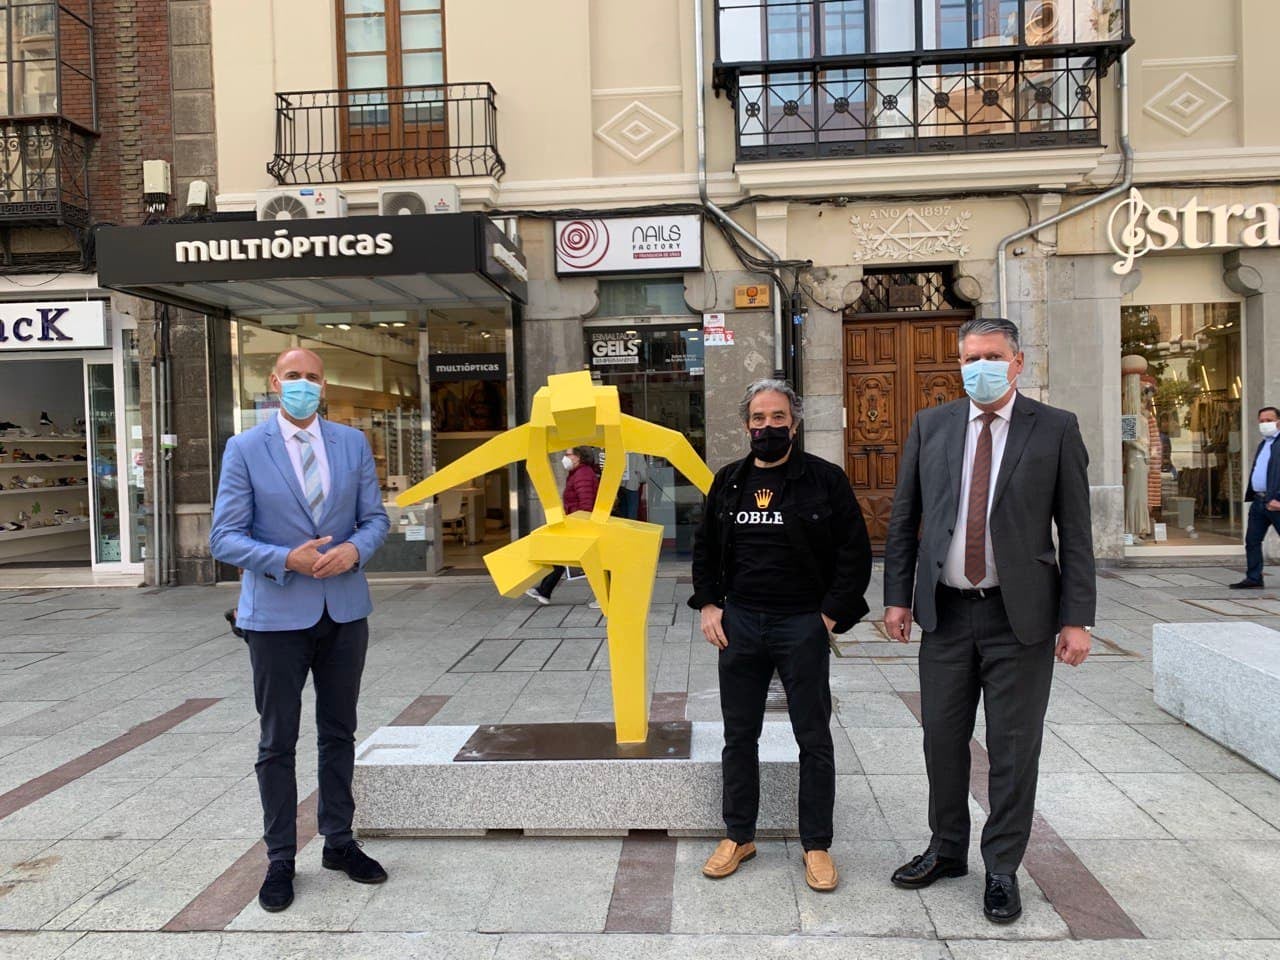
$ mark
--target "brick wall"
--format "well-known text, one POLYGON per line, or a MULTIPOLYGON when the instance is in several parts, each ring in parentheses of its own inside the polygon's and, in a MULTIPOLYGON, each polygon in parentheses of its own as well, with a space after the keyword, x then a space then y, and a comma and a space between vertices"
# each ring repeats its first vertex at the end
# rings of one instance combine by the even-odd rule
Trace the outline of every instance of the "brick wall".
POLYGON ((95 221, 132 225, 144 217, 142 194, 142 161, 148 159, 173 160, 174 155, 168 0, 96 0, 94 6, 100 141, 96 145, 91 165, 92 207, 95 221))

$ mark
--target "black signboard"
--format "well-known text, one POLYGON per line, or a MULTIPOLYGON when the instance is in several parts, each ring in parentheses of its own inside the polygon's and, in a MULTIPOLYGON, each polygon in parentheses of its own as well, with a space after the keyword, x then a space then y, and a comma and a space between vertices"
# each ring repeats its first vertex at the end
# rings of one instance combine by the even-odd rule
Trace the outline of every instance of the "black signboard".
POLYGON ((431 382, 494 381, 506 380, 507 375, 506 355, 502 353, 462 354, 429 354, 429 378, 431 382))
POLYGON ((701 327, 663 327, 639 326, 635 328, 591 328, 585 332, 585 358, 587 368, 594 373, 606 376, 614 374, 684 372, 694 376, 703 375, 704 353, 701 327))
POLYGON ((169 285, 286 280, 470 274, 482 276, 517 300, 527 299, 527 274, 522 253, 489 218, 476 212, 419 216, 359 217, 280 221, 226 221, 99 228, 96 237, 100 281, 104 287, 134 291, 169 285))

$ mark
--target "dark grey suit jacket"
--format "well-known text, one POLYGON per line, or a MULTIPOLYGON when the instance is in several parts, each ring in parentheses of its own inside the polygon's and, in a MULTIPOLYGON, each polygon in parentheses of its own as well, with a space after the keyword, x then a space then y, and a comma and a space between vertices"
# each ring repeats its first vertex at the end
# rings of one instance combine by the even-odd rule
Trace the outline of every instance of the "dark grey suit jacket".
MULTIPOLYGON (((1083 626, 1095 623, 1096 595, 1087 454, 1075 414, 1018 395, 1014 404, 989 519, 993 551, 1004 605, 1015 635, 1025 645, 1051 640, 1063 625, 1083 626), (1056 522, 1059 546, 1055 552, 1052 530, 1056 522)), ((907 440, 886 541, 884 588, 885 606, 913 607, 915 620, 926 633, 937 629, 935 592, 951 542, 959 504, 969 402, 968 398, 918 412, 907 440)))

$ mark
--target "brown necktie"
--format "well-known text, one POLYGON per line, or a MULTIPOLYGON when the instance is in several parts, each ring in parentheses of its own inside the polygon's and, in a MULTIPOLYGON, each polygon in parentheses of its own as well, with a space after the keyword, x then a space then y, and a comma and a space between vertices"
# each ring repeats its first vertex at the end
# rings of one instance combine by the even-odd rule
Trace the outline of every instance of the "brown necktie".
POLYGON ((967 580, 975 586, 986 577, 986 538, 988 499, 992 461, 992 441, 991 424, 997 414, 984 412, 980 417, 982 424, 973 462, 967 512, 965 561, 965 575, 967 580))

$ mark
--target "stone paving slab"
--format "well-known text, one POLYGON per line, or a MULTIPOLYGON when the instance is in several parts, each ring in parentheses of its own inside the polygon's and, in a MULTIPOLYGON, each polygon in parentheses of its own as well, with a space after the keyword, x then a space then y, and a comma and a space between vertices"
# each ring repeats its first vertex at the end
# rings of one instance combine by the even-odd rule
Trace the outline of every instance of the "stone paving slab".
MULTIPOLYGON (((1042 817, 1149 939, 1077 942, 1028 875, 1022 878, 1027 917, 1009 928, 994 928, 981 918, 981 860, 973 850, 970 876, 918 893, 894 889, 886 874, 928 842, 927 797, 918 727, 896 694, 918 692, 917 645, 889 644, 870 623, 841 640, 831 668, 838 781, 834 854, 844 879, 837 893, 820 897, 804 885, 797 844, 764 840, 759 857, 728 881, 708 882, 698 870, 713 843, 686 839, 675 844, 670 933, 604 935, 623 843, 616 839, 369 840, 368 848, 393 874, 386 886, 362 888, 319 866, 319 838, 299 852, 298 903, 280 916, 263 914, 247 892, 229 930, 177 935, 154 933, 255 843, 262 824, 253 772, 257 735, 246 650, 220 619, 235 589, 32 591, 0 596, 0 793, 75 759, 189 698, 224 697, 223 701, 0 822, 0 958, 304 957, 611 958, 898 957, 914 960, 1280 960, 1280 918, 1273 880, 1280 857, 1280 782, 1156 708, 1151 696, 1151 633, 1155 622, 1227 619, 1197 604, 1229 603, 1250 610, 1229 620, 1276 624, 1280 603, 1271 593, 1241 599, 1224 589, 1240 572, 1224 567, 1103 571, 1096 655, 1081 669, 1056 668, 1037 804, 1042 817)), ((420 696, 447 697, 431 725, 537 719, 610 719, 611 705, 603 624, 577 583, 565 585, 551 608, 495 597, 490 584, 470 579, 417 585, 378 585, 362 699, 361 737, 392 720, 420 696), (449 672, 476 649, 479 671, 449 672)), ((689 587, 666 575, 656 589, 649 675, 655 689, 686 694, 686 718, 719 721, 716 658, 682 601, 689 587)), ((314 700, 308 690, 298 760, 300 798, 315 788, 314 700)), ((970 803, 975 838, 985 818, 975 799, 970 803)), ((868 597, 878 602, 878 571, 868 597)))
POLYGON ((1096 840, 1073 842, 1072 848, 1147 937, 1158 939, 1272 939, 1280 937, 1280 929, 1240 896, 1239 892, 1206 867, 1193 852, 1177 840, 1096 840))

